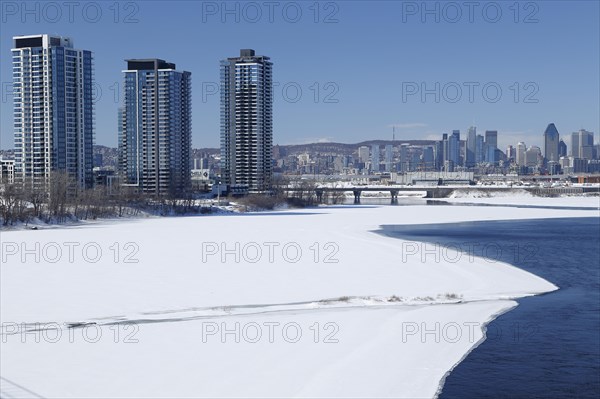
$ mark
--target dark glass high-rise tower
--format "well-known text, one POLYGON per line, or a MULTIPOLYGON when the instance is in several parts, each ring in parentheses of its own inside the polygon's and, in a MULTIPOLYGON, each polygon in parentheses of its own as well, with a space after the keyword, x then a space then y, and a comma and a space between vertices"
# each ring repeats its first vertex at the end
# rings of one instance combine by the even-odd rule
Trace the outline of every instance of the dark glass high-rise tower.
POLYGON ((460 130, 453 130, 452 135, 449 136, 448 141, 448 159, 452 161, 455 166, 460 165, 460 130))
POLYGON ((124 185, 138 188, 142 192, 158 196, 167 195, 180 196, 191 188, 190 156, 191 146, 191 73, 186 71, 177 71, 175 64, 159 59, 127 59, 127 70, 123 71, 125 76, 123 106, 119 111, 119 171, 124 185))
POLYGON ((466 144, 466 153, 465 166, 470 167, 474 166, 477 162, 476 156, 477 150, 477 140, 478 142, 476 131, 476 126, 471 126, 468 130, 466 144))
POLYGON ((551 161, 558 162, 559 158, 559 133, 554 123, 550 123, 547 127, 544 133, 544 157, 546 162, 551 161))
POLYGON ((265 192, 271 188, 272 176, 272 147, 273 137, 272 102, 272 64, 267 56, 256 56, 254 50, 242 49, 239 56, 222 60, 220 65, 221 87, 221 167, 222 183, 232 186, 237 185, 246 186, 249 192, 265 192))
POLYGON ((494 163, 497 161, 496 156, 496 152, 498 145, 497 138, 498 140, 498 134, 496 130, 485 130, 484 156, 484 160, 490 163, 494 163))

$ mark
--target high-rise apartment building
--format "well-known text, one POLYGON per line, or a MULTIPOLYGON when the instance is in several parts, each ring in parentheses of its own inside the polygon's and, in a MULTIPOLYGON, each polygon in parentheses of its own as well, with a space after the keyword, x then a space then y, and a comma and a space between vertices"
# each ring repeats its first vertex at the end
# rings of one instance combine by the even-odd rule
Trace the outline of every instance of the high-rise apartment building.
POLYGON ((255 55, 255 51, 250 49, 241 49, 240 56, 222 60, 220 65, 221 93, 221 163, 222 182, 226 184, 247 186, 249 192, 264 192, 270 189, 272 181, 272 147, 273 135, 272 102, 272 64, 269 57, 255 55))
POLYGON ((560 143, 559 133, 554 123, 550 123, 544 132, 544 157, 547 162, 551 161, 558 162, 559 158, 559 141, 560 143))
POLYGON ((15 171, 15 180, 31 187, 47 189, 53 172, 65 172, 73 184, 70 188, 92 188, 93 181, 94 105, 92 95, 94 80, 92 51, 75 49, 70 38, 45 34, 14 37, 14 46, 12 50, 14 107, 15 171))
POLYGON ((175 64, 159 59, 127 59, 127 69, 123 71, 125 80, 124 87, 124 105, 119 111, 119 168, 123 185, 135 187, 143 193, 159 196, 166 195, 180 196, 191 188, 190 156, 191 144, 191 73, 186 71, 177 71, 175 64))

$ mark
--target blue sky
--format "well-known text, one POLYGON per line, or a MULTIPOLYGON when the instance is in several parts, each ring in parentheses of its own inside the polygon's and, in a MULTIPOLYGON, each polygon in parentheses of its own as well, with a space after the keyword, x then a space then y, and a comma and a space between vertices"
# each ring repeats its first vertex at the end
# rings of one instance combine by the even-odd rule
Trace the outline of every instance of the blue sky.
POLYGON ((392 126, 396 126, 396 139, 434 138, 458 128, 463 135, 473 122, 479 130, 498 130, 500 147, 520 141, 542 146, 542 133, 549 122, 555 123, 562 138, 581 128, 600 133, 600 10, 598 1, 554 1, 520 2, 508 1, 476 2, 472 14, 465 2, 428 2, 424 10, 421 2, 372 2, 350 1, 326 2, 260 1, 256 2, 146 1, 124 2, 78 2, 71 10, 61 2, 3 2, 0 40, 2 96, 0 112, 0 148, 13 147, 10 47, 14 35, 49 33, 73 37, 76 47, 94 51, 96 81, 99 90, 96 105, 96 144, 117 146, 117 108, 122 99, 119 89, 127 58, 160 58, 176 63, 178 69, 192 71, 193 94, 193 147, 217 147, 219 142, 219 96, 215 92, 219 77, 219 59, 238 55, 240 48, 254 48, 258 54, 270 56, 274 64, 274 144, 289 144, 319 141, 355 142, 372 139, 392 139, 392 126), (423 98, 421 89, 430 90, 423 98))

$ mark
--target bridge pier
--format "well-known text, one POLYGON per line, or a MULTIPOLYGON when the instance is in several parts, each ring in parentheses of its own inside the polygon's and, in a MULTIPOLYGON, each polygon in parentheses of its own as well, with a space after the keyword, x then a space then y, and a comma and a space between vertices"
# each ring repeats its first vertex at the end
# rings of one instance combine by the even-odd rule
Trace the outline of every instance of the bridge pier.
POLYGON ((360 198, 362 191, 363 190, 353 190, 354 198, 354 202, 355 204, 359 204, 360 202, 360 198))
POLYGON ((392 204, 397 203, 398 197, 398 190, 390 190, 391 198, 391 202, 392 204))
POLYGON ((318 203, 322 203, 323 198, 323 194, 324 190, 322 189, 316 189, 315 191, 318 203))
POLYGON ((438 187, 433 187, 425 190, 426 194, 425 198, 445 198, 449 196, 453 191, 453 188, 451 188, 436 186, 438 187))

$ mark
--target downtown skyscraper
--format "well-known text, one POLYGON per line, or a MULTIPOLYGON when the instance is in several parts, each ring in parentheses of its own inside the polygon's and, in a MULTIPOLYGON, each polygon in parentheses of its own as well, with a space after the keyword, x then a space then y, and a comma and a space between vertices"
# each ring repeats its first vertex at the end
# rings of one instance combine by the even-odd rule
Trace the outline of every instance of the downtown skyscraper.
POLYGON ((578 131, 572 133, 571 140, 571 154, 574 158, 591 159, 593 158, 594 136, 592 132, 586 131, 585 129, 581 129, 578 131))
POLYGON ((516 149, 516 156, 515 160, 517 165, 522 166, 520 167, 526 166, 526 158, 525 160, 526 152, 527 148, 524 142, 518 142, 516 149))
POLYGON ((239 57, 228 58, 220 62, 221 96, 221 182, 230 186, 242 186, 250 192, 258 193, 267 191, 271 188, 272 178, 272 153, 273 131, 272 105, 273 101, 272 78, 272 64, 269 57, 256 55, 253 49, 241 49, 239 57))
POLYGON ((371 146, 371 170, 374 172, 379 172, 380 153, 380 149, 379 145, 375 144, 371 146))
POLYGON ((460 130, 453 130, 452 134, 448 138, 448 152, 447 159, 453 162, 454 166, 460 166, 460 130))
POLYGON ((180 196, 188 191, 191 187, 190 157, 191 145, 191 73, 186 71, 177 71, 175 64, 159 59, 127 59, 127 69, 123 71, 125 80, 124 87, 124 105, 119 111, 119 172, 123 185, 137 188, 140 192, 157 196, 171 195, 180 196))
POLYGON ((498 145, 498 132, 495 130, 486 130, 485 132, 484 153, 484 157, 485 161, 493 164, 497 161, 496 156, 496 152, 498 145))
POLYGON ((559 144, 560 140, 559 133, 554 123, 550 123, 544 132, 544 157, 546 162, 559 162, 559 144))
POLYGON ((476 126, 471 126, 468 130, 466 144, 466 153, 465 166, 470 167, 474 166, 477 162, 476 157, 477 159, 477 140, 478 142, 476 131, 476 126))
POLYGON ((91 51, 75 49, 71 38, 45 34, 14 37, 14 47, 12 51, 13 76, 15 160, 15 180, 31 188, 47 189, 53 173, 62 172, 68 176, 71 182, 70 189, 80 189, 91 188, 93 183, 94 104, 92 94, 94 82, 93 56, 91 51))

